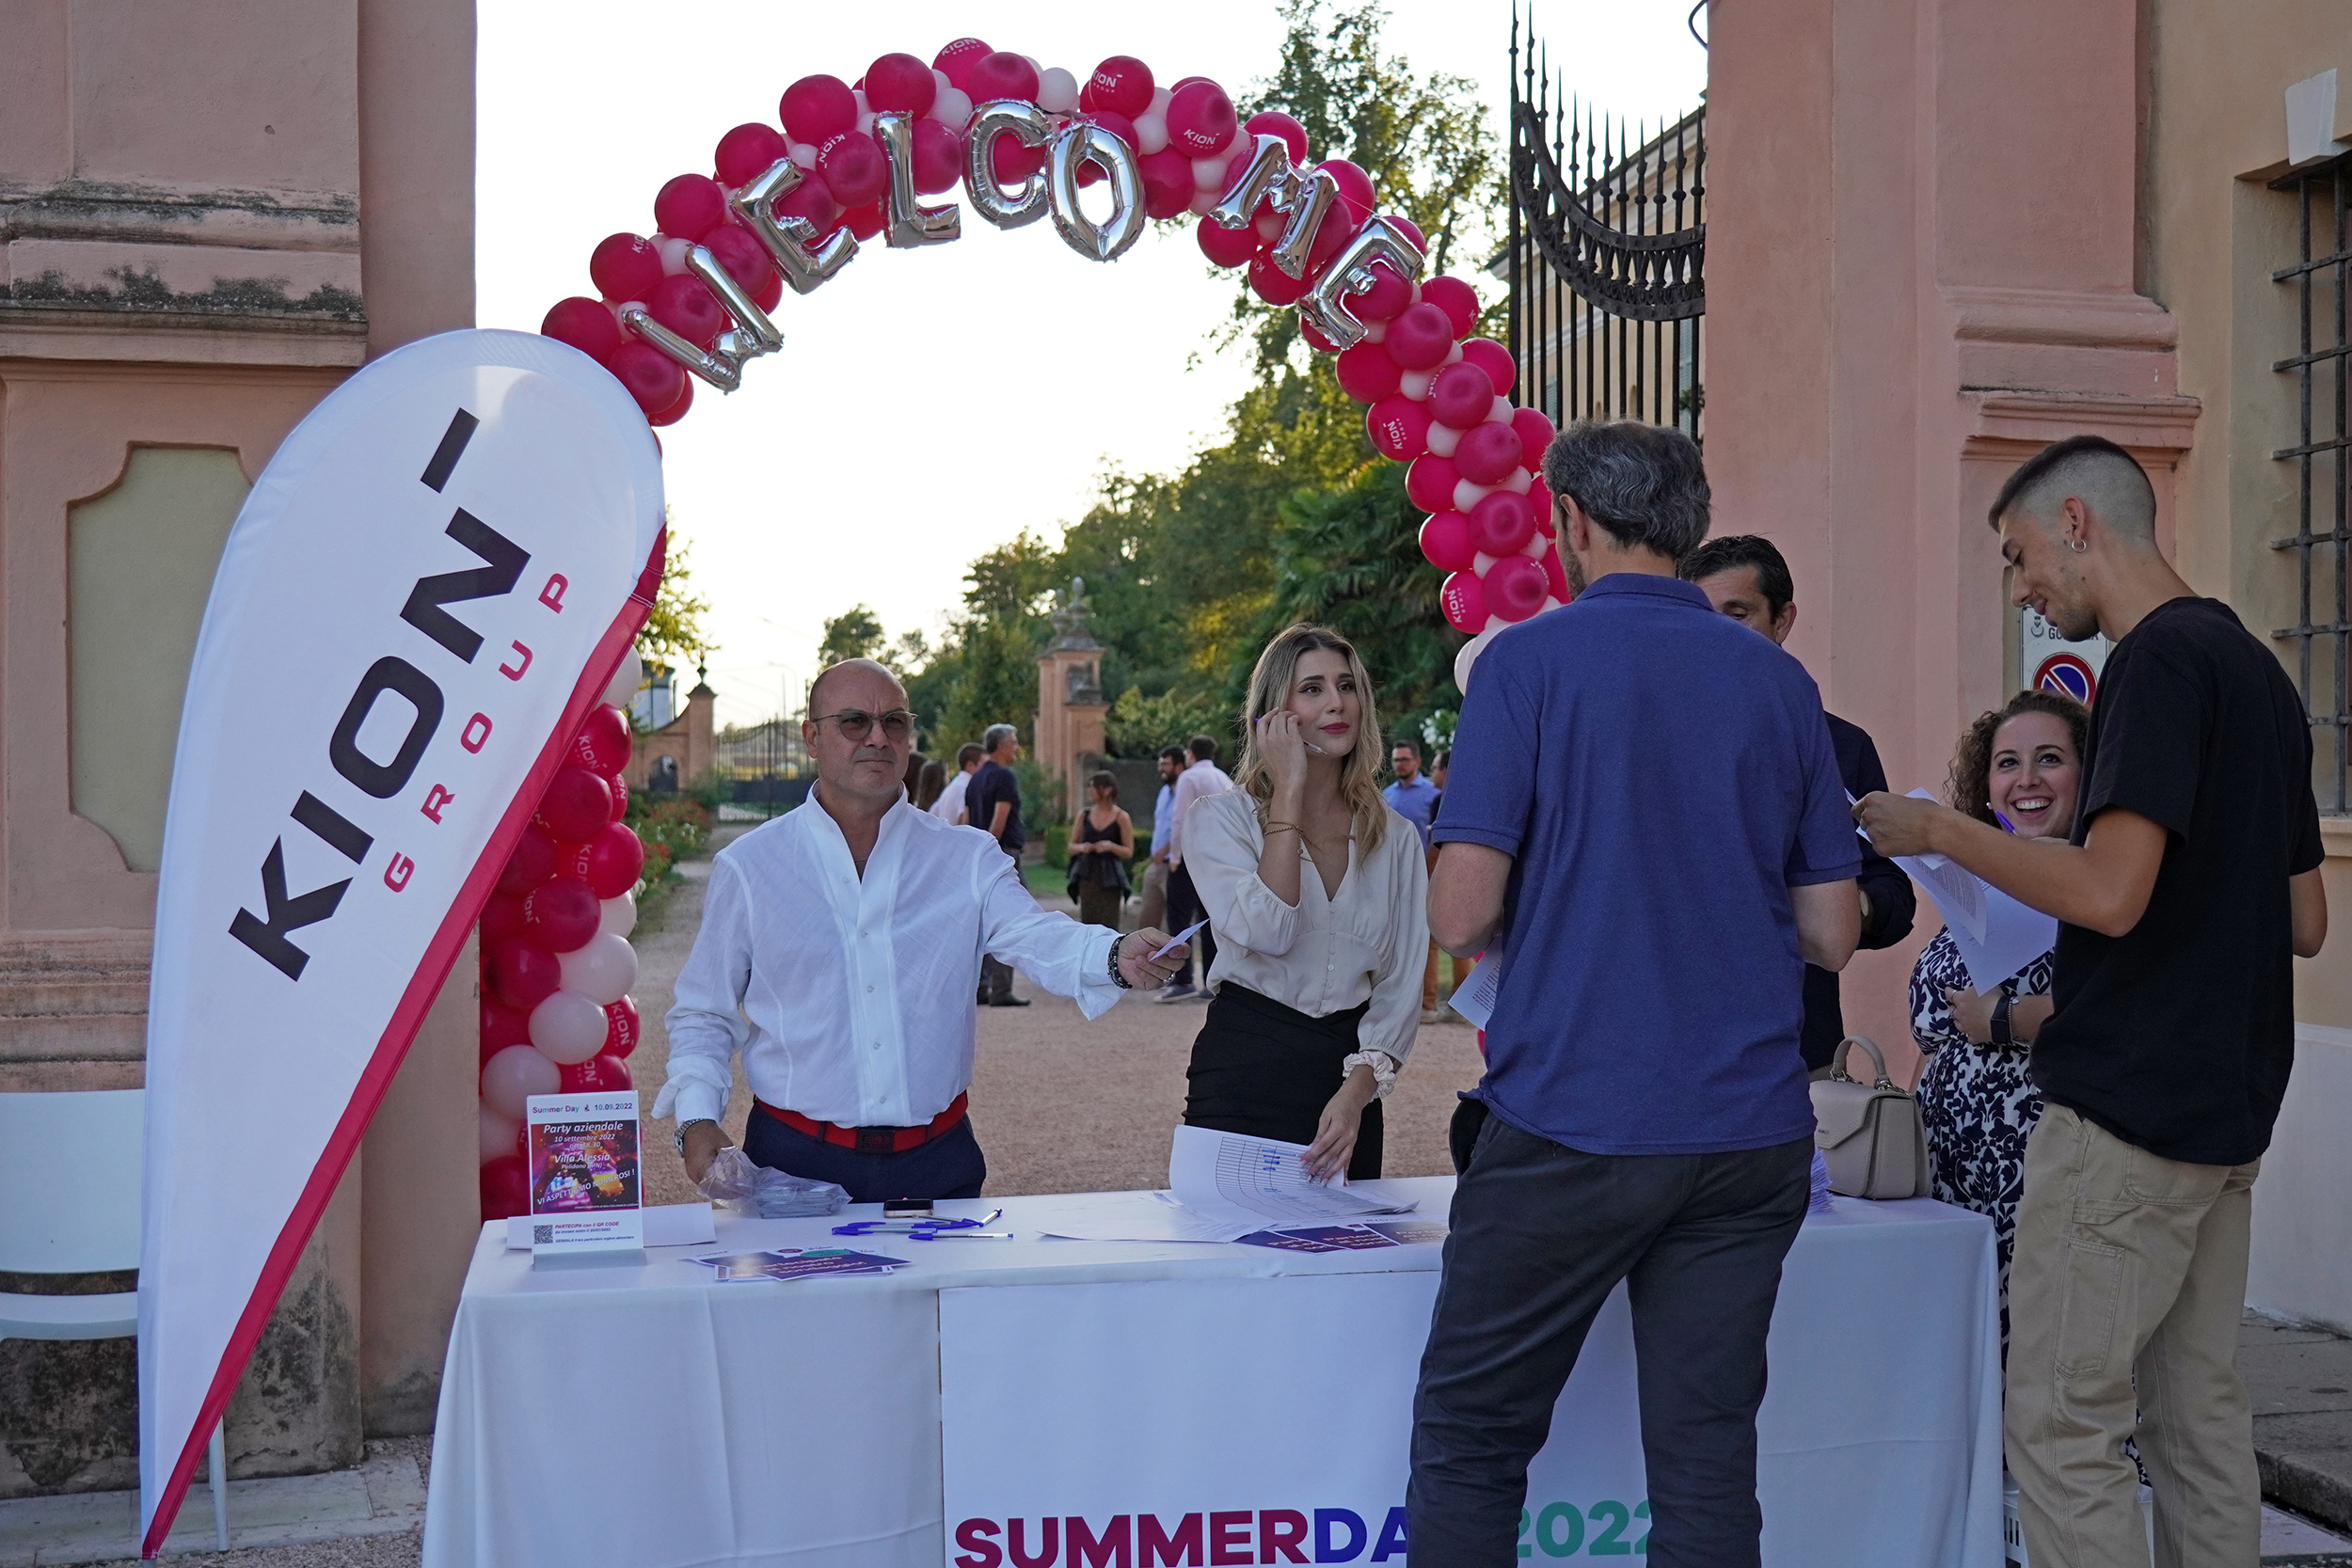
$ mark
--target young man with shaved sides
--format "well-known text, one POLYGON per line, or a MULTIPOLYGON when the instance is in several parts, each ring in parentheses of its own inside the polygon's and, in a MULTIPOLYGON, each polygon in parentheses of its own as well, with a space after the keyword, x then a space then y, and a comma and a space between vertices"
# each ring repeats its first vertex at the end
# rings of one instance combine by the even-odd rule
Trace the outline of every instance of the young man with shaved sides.
POLYGON ((2149 1561, 2126 1438, 2135 1435, 2154 1493, 2157 1564, 2253 1564, 2260 1559, 2261 1502, 2248 1399, 2233 1364, 2248 1269, 2252 1185, 2287 1085, 2294 1049, 2292 958, 2317 955, 2328 928, 2309 722, 2301 701, 2273 654, 2221 602, 2197 596, 2155 547, 2153 493, 2138 464, 2111 441, 2079 436, 2046 449, 2012 474, 1991 509, 2018 603, 2029 604, 2073 641, 2103 632, 2113 643, 2094 708, 2072 845, 2015 838, 1935 803, 1881 793, 1865 796, 1853 813, 1883 853, 1947 855, 1994 886, 2059 920, 2051 1016, 2031 1046, 2030 1069, 2047 1107, 2027 1146, 2011 1286, 2005 1438, 2027 1546, 2036 1568, 2112 1568, 2149 1561))

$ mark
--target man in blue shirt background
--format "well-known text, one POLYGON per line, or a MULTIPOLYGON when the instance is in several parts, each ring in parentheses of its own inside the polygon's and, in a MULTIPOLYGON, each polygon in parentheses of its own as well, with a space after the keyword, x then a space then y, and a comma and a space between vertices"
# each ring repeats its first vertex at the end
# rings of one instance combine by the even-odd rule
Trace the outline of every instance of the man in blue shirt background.
POLYGON ((1674 574, 1708 531, 1708 491, 1697 449, 1677 430, 1625 422, 1571 426, 1543 461, 1576 603, 1502 632, 1475 661, 1455 736, 1429 901, 1431 932, 1448 951, 1502 966, 1477 1098, 1488 1111, 1454 1195, 1441 1285, 1417 1388, 1408 1506, 1414 1567, 1514 1561, 1527 1471, 1592 1321, 1619 1279, 1629 1284, 1652 1524, 1647 1555, 1661 1568, 1740 1568, 1759 1562, 1755 1415, 1764 1393, 1766 1338, 1784 1259, 1807 1209, 1813 1119, 1800 1048, 1804 962, 1841 970, 1858 941, 1860 853, 1816 686, 1793 657, 1714 610, 1705 594, 1674 574))
MULTIPOLYGON (((1431 834, 1439 797, 1439 787, 1422 772, 1419 744, 1408 737, 1398 737, 1391 746, 1391 760, 1394 781, 1380 792, 1385 801, 1416 828, 1432 868, 1435 861, 1431 834)), ((1438 946, 1433 940, 1427 956, 1422 989, 1422 1023, 1437 1022, 1438 946)))

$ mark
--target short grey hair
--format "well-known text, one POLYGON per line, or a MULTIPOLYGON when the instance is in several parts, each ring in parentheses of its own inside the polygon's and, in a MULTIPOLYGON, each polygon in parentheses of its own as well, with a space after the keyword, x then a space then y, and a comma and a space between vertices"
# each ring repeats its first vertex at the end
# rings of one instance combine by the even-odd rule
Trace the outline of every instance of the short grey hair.
POLYGON ((981 745, 985 755, 992 755, 1006 740, 1017 737, 1017 729, 1013 724, 1000 722, 990 726, 984 731, 981 745))
POLYGON ((1622 421, 1577 421, 1559 433, 1543 456, 1543 475, 1553 495, 1567 497, 1621 546, 1645 547, 1677 562, 1705 539, 1710 524, 1710 494, 1698 448, 1677 428, 1622 421))

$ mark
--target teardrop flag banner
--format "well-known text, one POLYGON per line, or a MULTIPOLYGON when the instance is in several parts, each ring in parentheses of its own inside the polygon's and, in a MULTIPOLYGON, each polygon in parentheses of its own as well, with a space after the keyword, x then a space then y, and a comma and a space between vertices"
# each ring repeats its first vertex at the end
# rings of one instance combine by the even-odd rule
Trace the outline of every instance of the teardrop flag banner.
POLYGON ((660 578, 664 534, 660 451, 641 411, 614 379, 585 355, 537 334, 465 330, 421 341, 371 364, 329 395, 289 435, 256 484, 229 536, 193 657, 176 752, 160 873, 147 1052, 144 1201, 138 1323, 142 1550, 156 1556, 209 1438, 311 1232, 564 750, 643 626, 660 578))

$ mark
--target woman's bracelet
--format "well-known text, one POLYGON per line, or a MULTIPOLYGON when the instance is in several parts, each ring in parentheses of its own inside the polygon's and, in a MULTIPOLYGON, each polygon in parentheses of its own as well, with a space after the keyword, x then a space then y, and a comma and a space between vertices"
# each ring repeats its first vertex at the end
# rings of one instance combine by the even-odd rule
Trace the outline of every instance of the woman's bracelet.
POLYGON ((1387 1053, 1378 1051, 1364 1051, 1349 1054, 1343 1060, 1342 1069, 1343 1082, 1359 1066, 1369 1068, 1374 1073, 1376 1085, 1375 1100, 1385 1099, 1394 1087, 1399 1065, 1387 1053))
POLYGON ((1120 990, 1133 990, 1133 983, 1126 978, 1121 971, 1120 961, 1120 953, 1125 936, 1115 934, 1113 942, 1110 945, 1108 958, 1108 974, 1111 981, 1120 990))
POLYGON ((1265 828, 1265 833, 1270 836, 1274 832, 1285 830, 1303 834, 1303 831, 1295 824, 1284 821, 1269 819, 1265 828))

